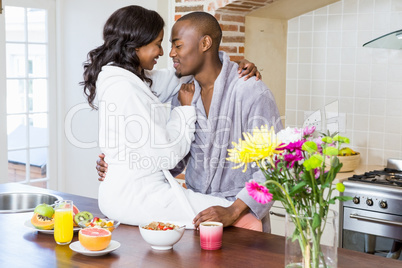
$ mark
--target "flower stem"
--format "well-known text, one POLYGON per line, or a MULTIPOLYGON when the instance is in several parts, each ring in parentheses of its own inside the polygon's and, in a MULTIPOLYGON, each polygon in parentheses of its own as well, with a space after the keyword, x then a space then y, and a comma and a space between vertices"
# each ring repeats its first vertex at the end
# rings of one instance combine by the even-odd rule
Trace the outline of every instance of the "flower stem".
MULTIPOLYGON (((308 243, 305 238, 302 231, 303 230, 299 220, 297 216, 298 214, 294 206, 293 202, 288 193, 283 187, 283 186, 276 181, 274 180, 267 180, 266 183, 271 183, 275 184, 278 188, 280 188, 285 195, 287 200, 288 200, 288 204, 289 204, 293 212, 296 217, 295 218, 297 224, 297 228, 299 229, 301 236, 303 245, 307 245, 305 244, 308 243)), ((304 247, 301 248, 304 249, 304 247)))

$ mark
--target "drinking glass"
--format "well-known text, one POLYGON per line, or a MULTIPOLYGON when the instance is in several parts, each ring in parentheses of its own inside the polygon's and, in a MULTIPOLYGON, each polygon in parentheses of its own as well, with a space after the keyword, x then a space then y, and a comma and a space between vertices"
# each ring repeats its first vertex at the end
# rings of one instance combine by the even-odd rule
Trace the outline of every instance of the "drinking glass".
POLYGON ((55 202, 54 233, 54 238, 57 244, 64 245, 68 244, 72 241, 73 235, 73 201, 69 200, 64 200, 55 202))

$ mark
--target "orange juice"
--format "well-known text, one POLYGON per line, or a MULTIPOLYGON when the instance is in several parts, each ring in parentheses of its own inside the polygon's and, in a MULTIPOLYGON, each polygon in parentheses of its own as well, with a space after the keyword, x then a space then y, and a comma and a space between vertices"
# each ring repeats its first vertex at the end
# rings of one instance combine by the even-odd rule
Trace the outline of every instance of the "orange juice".
POLYGON ((54 238, 57 243, 62 245, 69 244, 73 237, 73 220, 72 201, 59 201, 59 204, 56 204, 55 210, 54 223, 55 221, 54 228, 54 238))

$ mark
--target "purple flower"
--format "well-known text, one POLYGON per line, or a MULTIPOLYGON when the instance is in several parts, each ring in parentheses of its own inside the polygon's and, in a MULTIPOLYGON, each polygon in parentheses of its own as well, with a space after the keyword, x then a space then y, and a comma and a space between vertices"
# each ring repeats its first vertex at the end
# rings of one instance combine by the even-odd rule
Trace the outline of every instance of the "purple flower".
POLYGON ((303 136, 306 137, 304 136, 309 136, 313 134, 315 132, 316 128, 315 126, 306 126, 303 130, 303 136))
POLYGON ((322 153, 322 147, 321 145, 325 142, 323 142, 321 137, 317 138, 313 140, 317 145, 317 148, 319 153, 322 153))
MULTIPOLYGON (((316 179, 318 179, 320 177, 321 173, 321 172, 319 168, 318 168, 314 169, 315 180, 316 179)), ((326 173, 328 173, 328 171, 324 171, 324 175, 326 173)))
POLYGON ((286 147, 283 148, 287 150, 290 152, 299 151, 303 150, 302 149, 302 146, 305 141, 303 140, 297 140, 299 141, 289 143, 286 147))
POLYGON ((294 154, 291 153, 284 155, 284 160, 289 163, 288 164, 287 167, 293 168, 294 164, 299 161, 302 160, 303 160, 303 156, 300 150, 296 150, 294 154))
POLYGON ((315 180, 316 178, 317 180, 320 176, 320 172, 321 173, 319 168, 318 168, 314 169, 315 180))

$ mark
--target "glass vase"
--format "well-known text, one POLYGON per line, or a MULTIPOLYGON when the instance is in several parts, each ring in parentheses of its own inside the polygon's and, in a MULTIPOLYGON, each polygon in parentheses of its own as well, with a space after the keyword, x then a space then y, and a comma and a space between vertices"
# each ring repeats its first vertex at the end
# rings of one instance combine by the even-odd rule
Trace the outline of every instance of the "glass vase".
POLYGON ((285 247, 285 268, 291 268, 301 267, 308 268, 316 268, 320 267, 331 268, 337 267, 337 258, 338 236, 337 232, 338 218, 338 213, 332 210, 329 210, 327 217, 321 220, 321 225, 318 224, 313 224, 313 218, 298 215, 286 214, 285 227, 285 236, 286 240, 285 247))

